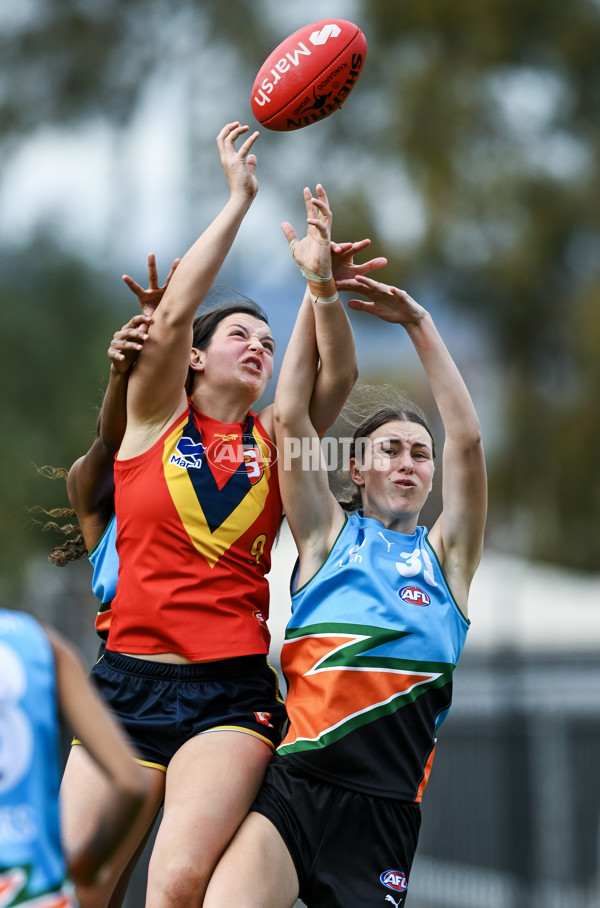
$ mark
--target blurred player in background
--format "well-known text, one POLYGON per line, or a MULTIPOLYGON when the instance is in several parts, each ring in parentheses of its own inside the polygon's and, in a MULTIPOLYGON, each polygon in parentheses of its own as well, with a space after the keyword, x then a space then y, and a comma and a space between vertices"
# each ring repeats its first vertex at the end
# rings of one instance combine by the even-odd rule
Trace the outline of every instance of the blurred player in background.
POLYGON ((42 905, 46 908, 66 908, 77 905, 72 883, 93 884, 130 830, 143 805, 146 793, 146 780, 129 742, 93 687, 75 650, 54 630, 44 630, 34 618, 22 612, 0 609, 0 905, 42 905), (87 840, 66 854, 61 844, 59 806, 60 762, 59 713, 75 732, 106 782, 106 799, 87 840))

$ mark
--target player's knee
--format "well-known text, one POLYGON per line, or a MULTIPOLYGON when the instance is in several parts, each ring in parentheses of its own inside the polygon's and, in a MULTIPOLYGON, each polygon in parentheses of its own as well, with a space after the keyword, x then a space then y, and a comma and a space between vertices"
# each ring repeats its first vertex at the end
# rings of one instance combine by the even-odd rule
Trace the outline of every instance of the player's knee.
POLYGON ((162 871, 159 879, 153 878, 148 880, 149 898, 147 904, 169 906, 169 908, 188 908, 192 906, 201 904, 208 882, 209 874, 201 867, 194 867, 187 861, 174 857, 162 871))

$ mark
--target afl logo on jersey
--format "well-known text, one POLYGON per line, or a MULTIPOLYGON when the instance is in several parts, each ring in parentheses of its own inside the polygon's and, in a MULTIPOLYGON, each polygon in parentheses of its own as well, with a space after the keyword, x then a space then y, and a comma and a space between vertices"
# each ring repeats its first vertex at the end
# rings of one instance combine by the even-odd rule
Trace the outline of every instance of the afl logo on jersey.
POLYGON ((429 595, 419 588, 415 586, 406 586, 399 591, 399 597, 407 603, 423 607, 429 606, 431 601, 429 595))
POLYGON ((408 885, 406 876, 403 872, 396 870, 387 870, 380 875, 380 882, 389 889, 398 892, 402 892, 406 891, 408 885))

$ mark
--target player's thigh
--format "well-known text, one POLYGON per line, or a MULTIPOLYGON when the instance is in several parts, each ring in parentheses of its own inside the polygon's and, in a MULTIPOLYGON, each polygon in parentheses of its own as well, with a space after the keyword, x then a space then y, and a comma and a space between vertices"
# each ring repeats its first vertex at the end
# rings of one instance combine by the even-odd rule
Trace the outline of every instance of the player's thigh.
POLYGON ((231 901, 239 908, 262 908, 266 904, 271 908, 292 908, 298 899, 299 887, 297 875, 290 853, 275 826, 264 816, 252 811, 245 819, 220 860, 211 878, 204 902, 204 908, 220 908, 231 901))
MULTIPOLYGON (((111 791, 111 783, 82 745, 73 745, 70 751, 62 778, 60 791, 61 819, 63 835, 68 845, 78 844, 95 829, 105 809, 107 798, 111 791)), ((138 825, 145 831, 158 811, 164 795, 165 773, 149 767, 142 767, 147 774, 149 791, 138 825)))
MULTIPOLYGON (((89 839, 104 815, 106 804, 110 794, 110 783, 82 745, 73 745, 71 749, 62 779, 60 795, 62 836, 68 850, 77 848, 89 839)), ((140 816, 119 849, 111 859, 100 884, 93 887, 79 887, 78 892, 83 907, 107 904, 120 876, 148 831, 161 804, 164 792, 164 773, 152 768, 144 768, 148 778, 149 792, 140 816)))
POLYGON ((170 762, 167 772, 164 809, 150 864, 150 874, 157 885, 178 866, 183 874, 190 865, 207 880, 221 854, 247 813, 257 793, 272 755, 272 749, 255 735, 232 731, 215 731, 198 735, 184 744, 170 762))
POLYGON ((61 783, 60 794, 62 834, 66 844, 69 848, 77 846, 87 839, 97 827, 104 808, 109 788, 108 783, 102 772, 82 745, 73 745, 70 750, 61 783))

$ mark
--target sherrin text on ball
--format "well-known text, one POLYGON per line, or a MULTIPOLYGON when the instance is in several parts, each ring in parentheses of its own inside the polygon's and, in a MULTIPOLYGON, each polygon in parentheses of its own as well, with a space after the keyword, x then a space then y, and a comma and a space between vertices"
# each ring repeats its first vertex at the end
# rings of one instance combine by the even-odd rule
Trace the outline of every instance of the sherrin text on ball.
POLYGON ((366 40, 362 31, 353 23, 340 19, 326 19, 308 25, 293 33, 272 52, 259 71, 252 90, 251 105, 254 116, 266 128, 277 131, 292 131, 325 119, 342 105, 352 90, 363 68, 366 56, 366 40))

